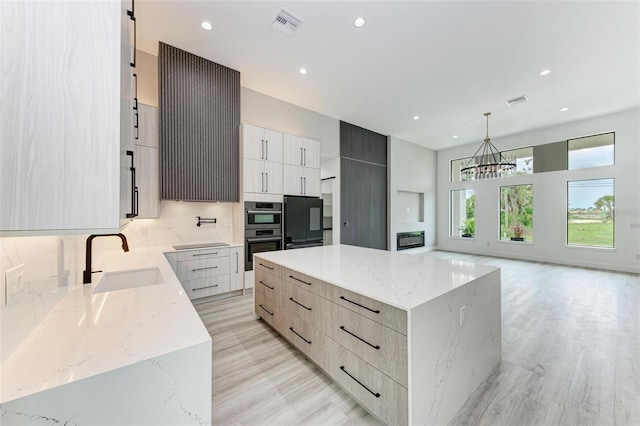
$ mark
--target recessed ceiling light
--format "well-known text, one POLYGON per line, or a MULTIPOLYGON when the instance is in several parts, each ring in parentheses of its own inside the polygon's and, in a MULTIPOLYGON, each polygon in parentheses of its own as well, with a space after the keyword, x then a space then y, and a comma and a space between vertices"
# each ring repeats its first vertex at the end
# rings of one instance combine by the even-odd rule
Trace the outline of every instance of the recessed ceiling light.
POLYGON ((549 74, 552 71, 548 69, 546 69, 542 71, 538 74, 541 76, 544 76, 549 74))
POLYGON ((354 20, 354 25, 357 27, 362 27, 366 24, 366 20, 362 17, 359 17, 354 20))
POLYGON ((453 135, 453 137, 454 139, 460 137, 457 135, 453 135))
POLYGON ((206 21, 202 21, 200 25, 201 25, 202 28, 208 31, 211 31, 213 28, 212 24, 210 22, 206 21))
POLYGON ((564 107, 559 110, 562 112, 564 112, 568 110, 568 108, 566 107, 564 107))
POLYGON ((420 118, 420 117, 416 115, 417 116, 413 116, 413 120, 419 120, 420 118))
POLYGON ((303 67, 304 68, 300 68, 299 73, 303 75, 307 74, 307 69, 303 67))

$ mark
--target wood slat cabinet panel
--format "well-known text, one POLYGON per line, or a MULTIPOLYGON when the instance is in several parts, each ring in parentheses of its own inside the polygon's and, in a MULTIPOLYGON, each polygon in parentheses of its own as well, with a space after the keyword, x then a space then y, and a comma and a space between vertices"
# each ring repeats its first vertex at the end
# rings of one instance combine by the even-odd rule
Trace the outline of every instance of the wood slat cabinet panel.
POLYGON ((178 262, 178 279, 187 281, 197 279, 221 275, 228 275, 229 271, 229 262, 228 257, 215 257, 178 262))
POLYGON ((407 334, 407 315, 406 311, 400 309, 345 289, 335 286, 327 284, 326 289, 327 299, 332 302, 337 304, 386 326, 405 335, 407 334))
POLYGON ((282 268, 280 265, 261 259, 254 261, 254 268, 256 272, 261 271, 267 272, 277 277, 282 277, 282 268))
POLYGON ((255 312, 264 320, 269 324, 275 328, 276 314, 279 315, 277 306, 275 301, 261 292, 255 292, 254 296, 255 298, 255 312))
POLYGON ((283 268, 282 276, 284 280, 294 285, 304 289, 312 292, 324 298, 325 296, 325 289, 326 283, 318 279, 296 271, 289 269, 283 268))
POLYGON ((407 336, 334 303, 330 303, 330 315, 328 316, 330 323, 326 330, 327 335, 344 347, 372 365, 405 387, 408 386, 408 373, 407 364, 408 360, 407 349, 407 336))
POLYGON ((408 390, 334 341, 330 338, 326 338, 325 343, 328 358, 326 372, 342 387, 373 414, 389 425, 406 425, 408 421, 408 390))
POLYGON ((328 326, 326 323, 330 312, 329 303, 326 299, 295 285, 283 280, 280 295, 280 304, 284 309, 301 318, 315 327, 324 331, 328 326))

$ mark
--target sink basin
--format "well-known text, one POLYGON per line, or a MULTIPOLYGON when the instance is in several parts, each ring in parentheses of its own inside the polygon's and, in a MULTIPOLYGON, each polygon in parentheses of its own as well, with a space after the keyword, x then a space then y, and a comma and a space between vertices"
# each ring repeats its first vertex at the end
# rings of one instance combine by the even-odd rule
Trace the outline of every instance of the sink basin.
POLYGON ((92 293, 100 293, 148 286, 163 283, 163 278, 157 266, 151 268, 135 269, 110 272, 104 273, 92 293))
POLYGON ((174 250, 195 249, 199 248, 220 247, 229 246, 229 244, 222 242, 212 242, 208 243, 203 243, 183 244, 173 245, 174 250))

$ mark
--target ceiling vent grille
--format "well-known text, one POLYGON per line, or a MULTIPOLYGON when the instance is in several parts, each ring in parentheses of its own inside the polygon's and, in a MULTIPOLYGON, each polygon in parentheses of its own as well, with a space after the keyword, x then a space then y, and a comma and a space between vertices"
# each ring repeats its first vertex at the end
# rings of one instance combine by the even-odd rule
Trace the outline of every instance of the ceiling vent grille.
POLYGON ((528 102, 528 98, 524 95, 510 100, 508 100, 506 102, 509 106, 513 106, 519 104, 528 102))
POLYGON ((283 9, 281 9, 275 18, 272 24, 272 27, 284 33, 289 36, 293 35, 294 31, 302 24, 302 21, 283 9))

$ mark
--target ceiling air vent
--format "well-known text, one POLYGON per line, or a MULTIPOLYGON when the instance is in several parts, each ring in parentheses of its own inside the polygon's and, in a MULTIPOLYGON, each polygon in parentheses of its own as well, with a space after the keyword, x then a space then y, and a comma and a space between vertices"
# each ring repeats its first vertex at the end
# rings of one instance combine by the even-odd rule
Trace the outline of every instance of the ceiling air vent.
POLYGON ((275 18, 271 26, 284 33, 289 36, 293 35, 294 31, 301 25, 302 21, 283 9, 281 9, 275 18))
POLYGON ((513 106, 519 104, 528 102, 528 98, 527 97, 523 95, 523 96, 509 100, 506 101, 506 102, 509 106, 513 106))

